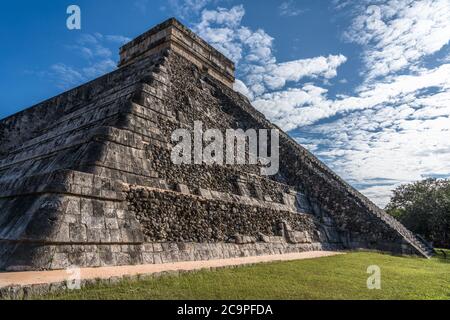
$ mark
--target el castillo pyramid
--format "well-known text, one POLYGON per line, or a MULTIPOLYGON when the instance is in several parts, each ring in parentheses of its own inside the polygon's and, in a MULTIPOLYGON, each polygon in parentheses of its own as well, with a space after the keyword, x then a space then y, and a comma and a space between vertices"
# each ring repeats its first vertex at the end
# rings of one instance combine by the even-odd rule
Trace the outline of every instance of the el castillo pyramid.
POLYGON ((195 121, 202 121, 206 128, 277 129, 242 95, 233 90, 235 66, 232 62, 174 19, 170 19, 145 33, 121 48, 119 69, 0 121, 0 270, 9 271, 61 269, 71 266, 88 267, 162 263, 179 261, 200 260, 318 250, 368 249, 430 257, 431 248, 340 178, 304 148, 281 131, 279 140, 280 164, 279 173, 273 176, 261 176, 258 165, 221 166, 217 165, 176 165, 171 162, 171 133, 178 128, 192 128, 195 121))

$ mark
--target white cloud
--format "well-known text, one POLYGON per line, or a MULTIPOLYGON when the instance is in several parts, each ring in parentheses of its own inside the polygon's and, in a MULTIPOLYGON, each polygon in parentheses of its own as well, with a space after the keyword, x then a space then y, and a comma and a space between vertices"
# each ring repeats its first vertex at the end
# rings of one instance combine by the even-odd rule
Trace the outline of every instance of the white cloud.
POLYGON ((349 97, 334 102, 336 110, 340 112, 354 110, 371 108, 383 104, 399 104, 406 103, 417 98, 415 94, 424 89, 435 88, 440 88, 444 90, 450 89, 450 64, 444 64, 434 69, 425 69, 416 74, 410 75, 402 75, 391 77, 387 81, 373 83, 365 87, 357 96, 349 97))
POLYGON ((86 79, 92 79, 103 75, 115 69, 117 65, 117 63, 110 59, 104 59, 90 65, 86 67, 82 68, 82 73, 86 79))
POLYGON ((111 42, 120 44, 124 44, 131 41, 132 40, 131 38, 120 35, 108 35, 107 34, 106 39, 111 42))
POLYGON ((79 84, 85 79, 83 75, 78 71, 73 68, 62 63, 58 63, 51 66, 49 71, 46 75, 50 74, 51 77, 57 82, 57 86, 62 89, 79 84))
POLYGON ((254 97, 252 92, 248 88, 245 83, 238 79, 236 79, 234 85, 234 90, 242 94, 247 97, 251 100, 253 100, 254 97))
POLYGON ((245 11, 243 5, 238 5, 240 6, 235 6, 230 9, 222 8, 218 8, 214 10, 203 10, 201 17, 201 22, 197 26, 198 29, 201 30, 208 28, 212 25, 217 24, 230 28, 236 27, 240 25, 241 21, 245 14, 245 11))
MULTIPOLYGON (((196 16, 206 7, 211 4, 216 4, 229 0, 169 0, 164 4, 158 7, 161 10, 167 12, 167 11, 176 16, 176 18, 189 19, 196 16)), ((153 11, 158 8, 154 1, 150 0, 134 0, 133 5, 134 8, 143 14, 147 14, 153 11)))
POLYGON ((253 103, 255 107, 283 129, 287 131, 293 130, 303 125, 312 124, 320 119, 327 118, 336 113, 332 108, 332 102, 326 99, 327 90, 310 84, 300 88, 295 88, 287 89, 282 91, 267 93, 255 99, 253 103))
POLYGON ((219 8, 215 10, 203 10, 201 20, 195 27, 195 31, 203 38, 236 63, 246 85, 244 89, 241 82, 237 85, 248 97, 255 98, 267 92, 283 88, 289 82, 296 83, 305 78, 316 78, 331 79, 337 75, 337 68, 348 60, 342 55, 330 55, 326 57, 317 57, 309 59, 302 59, 280 63, 276 59, 273 52, 273 38, 261 29, 254 31, 247 27, 240 25, 245 14, 244 6, 233 6, 231 9, 219 8))
POLYGON ((352 0, 333 0, 332 3, 334 7, 338 10, 340 10, 349 7, 350 5, 354 5, 354 1, 353 3, 352 0))
POLYGON ((168 3, 170 7, 175 13, 179 17, 184 18, 188 18, 189 16, 197 14, 209 4, 212 3, 217 3, 221 1, 217 0, 169 0, 168 3))
POLYGON ((298 16, 303 13, 304 13, 304 10, 297 8, 293 0, 288 0, 290 1, 286 1, 282 2, 278 9, 281 16, 293 17, 298 16))
POLYGON ((229 10, 223 8, 219 8, 215 10, 203 10, 201 16, 201 20, 198 24, 194 26, 194 30, 203 38, 229 58, 237 63, 242 59, 243 44, 242 41, 244 34, 252 34, 249 30, 240 26, 241 21, 245 13, 245 11, 242 5, 233 7, 229 10))
MULTIPOLYGON (((408 105, 397 105, 390 107, 382 106, 372 109, 357 111, 338 120, 327 124, 317 125, 301 129, 310 133, 319 134, 321 138, 315 142, 317 150, 316 154, 327 161, 330 166, 352 183, 361 186, 360 190, 369 196, 381 206, 385 206, 390 196, 390 191, 400 184, 418 180, 431 175, 450 175, 448 160, 450 156, 450 122, 449 113, 432 118, 424 119, 417 119, 416 110, 408 105)), ((433 109, 433 106, 422 106, 426 109, 433 109)), ((434 99, 432 94, 429 98, 434 99)))
MULTIPOLYGON (((286 86, 287 82, 298 82, 305 78, 316 78, 320 77, 326 79, 330 79, 336 77, 338 67, 347 61, 346 57, 342 55, 331 55, 327 57, 322 56, 308 59, 302 59, 281 63, 272 63, 260 68, 254 67, 249 69, 249 74, 247 77, 247 81, 250 85, 261 84, 268 90, 275 90, 280 89, 286 86)), ((263 92, 256 92, 260 94, 263 92)))
POLYGON ((400 106, 408 104, 417 108, 427 106, 431 109, 421 109, 416 116, 420 114, 424 116, 439 115, 445 114, 450 101, 449 97, 450 83, 450 64, 445 64, 431 70, 426 70, 416 75, 403 75, 392 78, 391 81, 375 83, 357 95, 331 99, 327 97, 327 90, 313 85, 307 85, 301 88, 292 88, 265 94, 255 99, 254 104, 258 109, 285 130, 293 130, 339 114, 359 110, 370 109, 389 105, 400 106), (418 97, 420 91, 436 88, 441 92, 437 94, 418 97))
POLYGON ((390 0, 388 1, 366 1, 367 5, 357 6, 357 15, 350 29, 345 34, 346 39, 364 46, 363 58, 366 66, 367 80, 371 80, 377 77, 389 75, 398 71, 417 67, 423 57, 439 51, 450 42, 450 0, 390 0))
POLYGON ((39 73, 50 77, 60 89, 67 89, 98 77, 115 69, 117 64, 113 59, 113 52, 119 52, 117 47, 131 40, 129 38, 121 35, 103 35, 98 32, 93 34, 81 34, 75 45, 66 46, 68 49, 81 55, 84 60, 84 65, 77 67, 71 66, 61 62, 51 66, 49 71, 39 73))

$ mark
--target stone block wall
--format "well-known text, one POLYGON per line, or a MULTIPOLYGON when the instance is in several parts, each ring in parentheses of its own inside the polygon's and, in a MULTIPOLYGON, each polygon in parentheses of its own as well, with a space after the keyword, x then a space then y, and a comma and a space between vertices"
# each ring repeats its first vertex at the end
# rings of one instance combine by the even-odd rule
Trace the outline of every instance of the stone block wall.
POLYGON ((301 231, 309 234, 310 242, 319 242, 318 224, 312 215, 299 213, 286 206, 269 203, 255 199, 245 198, 208 190, 209 194, 201 196, 189 194, 182 194, 175 192, 138 188, 130 190, 127 197, 129 210, 134 213, 141 225, 147 241, 182 242, 234 242, 237 235, 253 237, 254 242, 259 241, 266 236, 277 236, 283 233, 283 224, 288 224, 294 231, 301 231))

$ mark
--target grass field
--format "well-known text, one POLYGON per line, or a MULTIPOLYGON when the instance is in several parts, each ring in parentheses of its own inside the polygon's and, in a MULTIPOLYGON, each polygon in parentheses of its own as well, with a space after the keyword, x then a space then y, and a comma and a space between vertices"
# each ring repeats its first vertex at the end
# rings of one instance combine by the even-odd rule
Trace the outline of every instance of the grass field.
POLYGON ((138 281, 124 281, 116 285, 98 285, 58 295, 42 297, 46 299, 184 299, 188 300, 207 299, 324 299, 450 299, 450 251, 447 251, 447 259, 440 255, 430 260, 410 257, 398 257, 375 253, 359 252, 317 259, 274 263, 214 271, 205 271, 177 276, 168 276, 138 281), (368 290, 366 284, 368 276, 367 267, 375 264, 381 268, 381 290, 368 290))

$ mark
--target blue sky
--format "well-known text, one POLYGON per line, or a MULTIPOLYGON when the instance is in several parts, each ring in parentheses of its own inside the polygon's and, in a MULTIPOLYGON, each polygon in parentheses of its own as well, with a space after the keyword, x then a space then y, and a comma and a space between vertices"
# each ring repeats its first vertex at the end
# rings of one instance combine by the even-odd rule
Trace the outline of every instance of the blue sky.
POLYGON ((18 1, 2 4, 0 15, 0 35, 3 40, 0 52, 0 119, 114 69, 118 59, 118 49, 124 43, 171 16, 176 17, 237 63, 237 90, 247 95, 256 107, 324 161, 339 174, 381 206, 386 205, 392 189, 401 184, 428 177, 450 177, 450 45, 450 0, 365 0, 361 1, 341 0, 324 1, 290 0, 239 1, 231 0, 176 0, 164 1, 146 0, 46 1, 18 1), (66 9, 71 3, 81 7, 82 30, 68 30, 66 26, 66 9))

